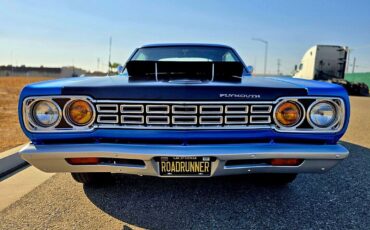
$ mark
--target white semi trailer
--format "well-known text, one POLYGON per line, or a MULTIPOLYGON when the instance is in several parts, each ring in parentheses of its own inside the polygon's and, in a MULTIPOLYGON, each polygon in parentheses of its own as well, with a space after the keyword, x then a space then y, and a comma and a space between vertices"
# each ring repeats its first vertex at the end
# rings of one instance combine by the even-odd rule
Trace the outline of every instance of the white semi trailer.
POLYGON ((312 80, 327 81, 344 86, 350 95, 362 95, 366 96, 370 93, 367 85, 363 83, 352 83, 345 80, 344 79, 347 61, 348 47, 344 46, 324 45, 317 45, 310 48, 304 55, 302 59, 300 64, 295 68, 295 73, 293 77, 307 79, 312 80))

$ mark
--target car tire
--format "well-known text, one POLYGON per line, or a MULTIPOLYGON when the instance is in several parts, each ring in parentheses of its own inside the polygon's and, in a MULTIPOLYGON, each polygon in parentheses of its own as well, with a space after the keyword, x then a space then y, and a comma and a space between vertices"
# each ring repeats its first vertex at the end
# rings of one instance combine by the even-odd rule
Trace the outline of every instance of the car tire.
POLYGON ((283 186, 288 184, 292 182, 296 179, 297 175, 298 174, 290 173, 279 173, 273 174, 267 173, 269 174, 262 174, 258 175, 258 182, 260 182, 264 184, 274 185, 283 186))
POLYGON ((71 173, 71 174, 73 178, 76 182, 81 183, 88 185, 98 185, 109 184, 113 182, 113 178, 111 174, 112 173, 71 173))

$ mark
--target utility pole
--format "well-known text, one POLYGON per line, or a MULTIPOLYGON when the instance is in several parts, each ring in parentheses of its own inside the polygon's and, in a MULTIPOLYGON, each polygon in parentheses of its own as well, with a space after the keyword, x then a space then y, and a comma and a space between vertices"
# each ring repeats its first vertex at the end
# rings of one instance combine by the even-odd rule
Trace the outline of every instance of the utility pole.
POLYGON ((353 62, 352 69, 352 73, 354 73, 356 65, 356 57, 354 57, 353 62))
POLYGON ((11 51, 11 76, 15 75, 14 74, 14 65, 13 60, 14 62, 13 58, 14 60, 13 51, 11 51))
POLYGON ((97 71, 100 71, 100 58, 97 58, 97 71))
POLYGON ((280 59, 277 59, 277 75, 280 75, 280 71, 281 61, 280 59))
POLYGON ((112 36, 110 36, 109 43, 109 52, 108 67, 108 74, 110 74, 111 66, 111 52, 112 40, 112 36))
POLYGON ((267 64, 268 48, 268 41, 264 40, 265 39, 256 38, 252 38, 252 40, 258 41, 264 43, 265 45, 265 51, 264 66, 264 75, 266 75, 267 64))
POLYGON ((348 48, 347 53, 346 68, 346 73, 350 72, 349 71, 350 61, 350 54, 352 49, 348 48))

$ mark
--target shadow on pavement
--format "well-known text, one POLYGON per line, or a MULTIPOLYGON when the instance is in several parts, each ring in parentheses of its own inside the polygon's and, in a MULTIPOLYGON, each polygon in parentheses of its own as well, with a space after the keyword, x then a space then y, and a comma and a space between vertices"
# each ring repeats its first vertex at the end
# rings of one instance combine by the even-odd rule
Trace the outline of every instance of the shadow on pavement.
POLYGON ((202 179, 164 179, 153 177, 145 177, 122 175, 116 175, 117 183, 111 187, 99 188, 84 187, 85 194, 95 205, 106 213, 122 221, 141 227, 153 229, 214 228, 304 228, 331 228, 335 226, 341 228, 367 228, 370 224, 370 214, 367 210, 370 206, 370 149, 349 143, 342 142, 351 152, 351 156, 338 166, 325 174, 300 174, 293 183, 285 187, 264 186, 256 184, 250 176, 225 177, 202 179))

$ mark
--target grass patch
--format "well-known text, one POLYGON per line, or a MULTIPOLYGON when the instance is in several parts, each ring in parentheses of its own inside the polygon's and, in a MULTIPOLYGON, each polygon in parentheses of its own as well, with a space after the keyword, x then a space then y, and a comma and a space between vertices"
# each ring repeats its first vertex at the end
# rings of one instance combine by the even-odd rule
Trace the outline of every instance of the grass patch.
POLYGON ((29 140, 23 133, 20 127, 18 117, 18 103, 19 95, 24 86, 30 83, 53 79, 48 77, 15 77, 0 77, 0 137, 0 152, 7 150, 11 148, 25 143, 29 140))

